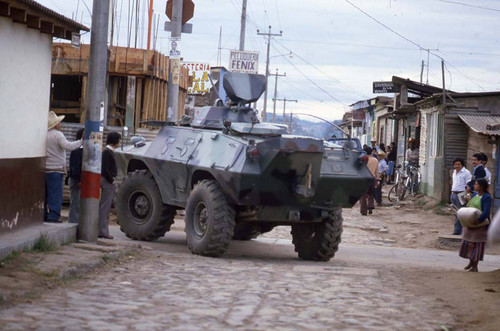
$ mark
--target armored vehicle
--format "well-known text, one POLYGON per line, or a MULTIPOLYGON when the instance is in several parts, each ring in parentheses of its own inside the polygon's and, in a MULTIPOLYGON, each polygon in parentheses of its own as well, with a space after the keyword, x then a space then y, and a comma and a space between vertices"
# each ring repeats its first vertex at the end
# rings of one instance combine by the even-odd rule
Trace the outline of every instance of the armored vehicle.
POLYGON ((258 100, 265 88, 265 76, 234 73, 225 73, 222 84, 231 102, 223 107, 204 107, 197 111, 189 126, 164 126, 152 142, 139 142, 115 152, 119 173, 124 177, 115 199, 118 221, 122 230, 128 237, 138 240, 154 240, 164 235, 173 223, 176 210, 185 209, 185 228, 188 247, 195 255, 220 256, 225 252, 232 239, 250 239, 279 225, 291 226, 292 241, 300 258, 325 261, 333 257, 341 240, 342 226, 341 208, 353 206, 370 185, 373 179, 360 153, 346 148, 325 148, 322 139, 289 135, 285 126, 259 122, 256 111, 248 105, 258 100))

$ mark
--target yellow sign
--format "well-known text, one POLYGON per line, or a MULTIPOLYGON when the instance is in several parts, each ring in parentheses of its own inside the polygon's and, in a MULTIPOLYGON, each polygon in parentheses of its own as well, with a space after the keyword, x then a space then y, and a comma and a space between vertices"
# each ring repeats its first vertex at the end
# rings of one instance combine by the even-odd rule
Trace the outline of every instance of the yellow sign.
POLYGON ((188 89, 188 94, 204 94, 210 92, 211 84, 209 76, 210 72, 210 66, 208 63, 186 62, 181 63, 184 67, 189 69, 189 75, 193 76, 193 81, 192 85, 188 89))

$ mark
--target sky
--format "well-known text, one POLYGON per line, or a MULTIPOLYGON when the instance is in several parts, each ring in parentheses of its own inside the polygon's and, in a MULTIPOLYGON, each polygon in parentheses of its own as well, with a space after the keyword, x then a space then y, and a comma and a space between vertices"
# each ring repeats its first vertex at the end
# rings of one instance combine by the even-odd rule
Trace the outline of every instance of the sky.
MULTIPOLYGON (((264 0, 247 0, 247 16, 245 50, 259 52, 259 73, 264 74, 266 65, 267 37, 257 35, 257 30, 267 33, 270 25, 272 33, 283 34, 271 39, 269 72, 273 74, 278 70, 287 76, 278 78, 277 98, 298 100, 286 103, 286 112, 311 114, 330 120, 340 119, 352 103, 381 95, 372 93, 372 81, 390 81, 393 75, 420 81, 423 60, 423 82, 442 87, 442 75, 441 60, 445 63, 445 88, 458 92, 500 91, 500 0, 264 0)), ((195 4, 194 17, 188 22, 193 24, 193 34, 183 34, 180 44, 181 55, 185 61, 204 62, 214 66, 229 66, 229 50, 239 48, 240 27, 242 0, 193 0, 195 4)), ((115 0, 116 21, 113 44, 135 47, 136 43, 134 19, 130 17, 129 5, 139 1, 139 17, 137 47, 146 47, 147 22, 146 13, 149 0, 115 0)), ((89 27, 91 23, 92 0, 37 0, 42 4, 89 27)), ((154 35, 156 50, 167 54, 170 33, 164 30, 166 0, 154 0, 153 6, 159 27, 154 35)), ((272 114, 275 80, 271 75, 269 82, 267 112, 272 114)), ((277 113, 283 113, 283 101, 276 104, 277 113)), ((90 43, 90 32, 82 37, 84 43, 90 43)), ((257 108, 262 109, 262 97, 257 108)))

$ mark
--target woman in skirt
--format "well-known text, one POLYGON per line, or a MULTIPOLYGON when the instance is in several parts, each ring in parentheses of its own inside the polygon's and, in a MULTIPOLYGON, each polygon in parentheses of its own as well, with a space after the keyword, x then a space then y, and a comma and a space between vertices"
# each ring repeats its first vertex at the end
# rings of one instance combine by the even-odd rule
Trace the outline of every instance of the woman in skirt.
MULTIPOLYGON (((473 228, 463 227, 462 240, 460 247, 459 256, 470 260, 469 264, 464 269, 473 272, 478 272, 478 262, 483 260, 488 226, 486 225, 473 228)), ((492 201, 492 197, 487 191, 489 186, 487 181, 483 178, 476 180, 474 186, 475 192, 466 206, 476 208, 482 211, 481 215, 479 216, 478 221, 480 224, 488 220, 489 224, 492 201)))

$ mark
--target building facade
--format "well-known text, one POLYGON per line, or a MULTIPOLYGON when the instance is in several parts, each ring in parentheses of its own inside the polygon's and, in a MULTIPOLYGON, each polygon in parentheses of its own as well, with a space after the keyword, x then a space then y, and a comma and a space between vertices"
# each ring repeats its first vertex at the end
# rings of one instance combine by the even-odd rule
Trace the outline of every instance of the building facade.
POLYGON ((0 233, 10 232, 30 225, 43 223, 44 181, 44 160, 46 152, 46 137, 50 97, 52 42, 53 36, 70 40, 73 32, 77 33, 88 28, 61 15, 33 1, 1 0, 0 5, 0 75, 0 178, 2 185, 0 192, 0 233))

